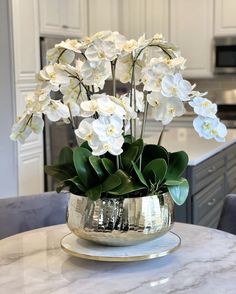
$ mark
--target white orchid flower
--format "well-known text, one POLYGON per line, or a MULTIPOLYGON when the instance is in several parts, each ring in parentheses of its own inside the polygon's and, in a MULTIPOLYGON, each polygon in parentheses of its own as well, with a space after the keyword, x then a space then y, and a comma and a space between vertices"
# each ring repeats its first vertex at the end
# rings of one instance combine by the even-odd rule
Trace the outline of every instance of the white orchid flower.
POLYGON ((216 118, 217 106, 216 104, 211 102, 209 99, 201 97, 196 97, 191 101, 190 100, 189 104, 192 108, 193 107, 195 113, 198 115, 205 117, 216 118))
POLYGON ((101 89, 103 89, 105 82, 105 81, 111 74, 110 62, 108 61, 96 61, 91 62, 89 61, 85 61, 82 66, 81 69, 81 75, 83 79, 83 82, 87 85, 91 85, 96 86, 101 89))
POLYGON ((78 98, 78 97, 80 90, 80 86, 78 80, 71 78, 68 85, 64 85, 60 87, 60 91, 63 95, 63 100, 66 104, 67 100, 69 100, 71 99, 76 101, 78 98))
POLYGON ((124 108, 120 105, 112 101, 113 98, 113 101, 115 97, 109 96, 105 94, 95 94, 91 96, 91 100, 87 101, 83 101, 81 104, 81 108, 83 111, 82 116, 87 117, 92 115, 96 112, 100 115, 105 116, 109 116, 114 114, 121 118, 124 118, 126 113, 124 108))
POLYGON ((74 52, 79 53, 81 52, 81 49, 82 43, 75 39, 68 39, 65 41, 63 41, 55 45, 55 48, 60 48, 69 50, 74 52))
POLYGON ((106 141, 110 139, 108 138, 116 138, 121 136, 123 131, 122 129, 123 127, 123 120, 118 117, 113 115, 114 116, 107 117, 101 116, 97 119, 93 121, 93 129, 94 131, 97 135, 100 141, 106 141))
MULTIPOLYGON (((131 119, 135 119, 137 118, 137 114, 134 110, 134 105, 132 108, 130 105, 130 97, 128 95, 124 94, 125 95, 121 95, 118 99, 117 97, 110 96, 110 100, 111 98, 116 104, 121 106, 123 110, 122 111, 122 116, 123 118, 123 113, 125 114, 124 118, 129 121, 131 119)), ((116 115, 120 117, 121 119, 121 116, 116 111, 116 115)))
POLYGON ((198 116, 198 117, 194 119, 193 124, 194 128, 199 135, 200 137, 204 137, 206 139, 210 139, 214 138, 216 141, 220 142, 224 142, 227 134, 227 130, 224 124, 220 122, 218 118, 213 118, 198 116))
POLYGON ((136 90, 135 89, 136 93, 136 111, 143 112, 144 112, 145 105, 143 92, 136 90))
POLYGON ((98 138, 93 129, 93 125, 92 124, 94 120, 93 118, 84 118, 80 123, 78 129, 75 130, 75 134, 80 138, 88 142, 88 143, 90 147, 97 144, 98 140, 98 138))
POLYGON ((53 121, 57 121, 61 119, 65 119, 69 117, 70 117, 70 115, 69 111, 68 106, 67 106, 60 101, 56 100, 51 100, 49 105, 48 105, 44 111, 44 114, 46 114, 49 120, 53 121))
POLYGON ((32 117, 31 122, 30 120, 29 126, 31 129, 33 133, 37 134, 41 134, 43 130, 44 126, 44 120, 43 120, 41 115, 35 115, 35 113, 32 117))
POLYGON ((15 141, 19 141, 20 143, 24 143, 26 139, 32 132, 32 131, 28 124, 29 124, 29 120, 31 119, 32 115, 28 114, 25 113, 13 126, 11 132, 10 138, 15 141))
POLYGON ((124 140, 123 136, 121 136, 117 138, 110 138, 109 140, 105 141, 97 141, 97 144, 95 145, 89 146, 91 147, 93 151, 92 152, 93 155, 98 156, 102 155, 108 152, 113 155, 115 156, 119 155, 123 152, 122 147, 124 140))
POLYGON ((118 53, 119 55, 119 51, 116 47, 114 43, 110 41, 106 41, 99 39, 97 40, 96 40, 86 49, 85 54, 88 60, 91 61, 96 61, 107 60, 112 61, 117 58, 118 53))
POLYGON ((76 103, 76 101, 72 99, 68 99, 65 103, 65 105, 67 105, 70 112, 73 117, 78 116, 82 115, 81 114, 81 112, 80 107, 78 103, 76 103))
POLYGON ((41 116, 37 115, 33 114, 35 115, 25 113, 17 122, 13 125, 12 130, 10 137, 11 139, 16 141, 17 139, 20 143, 24 143, 31 133, 33 132, 37 134, 41 133, 43 131, 44 123, 44 122, 41 116))
POLYGON ((70 64, 74 61, 75 57, 75 53, 74 52, 69 50, 65 50, 61 48, 52 48, 47 51, 47 61, 52 64, 55 63, 70 64))
POLYGON ((161 91, 164 96, 169 97, 177 97, 181 100, 183 101, 187 101, 190 100, 189 94, 190 94, 192 90, 192 86, 191 85, 188 81, 183 79, 181 74, 179 73, 177 73, 173 75, 167 75, 163 77, 161 84, 161 91))
POLYGON ((151 93, 147 98, 150 105, 154 106, 154 116, 155 120, 160 121, 161 121, 163 125, 167 125, 168 124, 172 121, 174 117, 182 116, 185 112, 185 109, 183 103, 179 99, 174 97, 162 99, 159 93, 151 93))
POLYGON ((45 66, 40 72, 40 78, 45 81, 47 81, 50 83, 52 92, 53 91, 58 91, 61 84, 62 85, 68 85, 68 84, 70 81, 70 79, 67 74, 64 70, 66 68, 62 65, 58 64, 50 65, 52 64, 45 66))
POLYGON ((41 89, 39 88, 34 91, 36 92, 30 93, 28 94, 25 99, 27 113, 42 113, 47 106, 50 102, 50 90, 47 88, 45 88, 41 89))

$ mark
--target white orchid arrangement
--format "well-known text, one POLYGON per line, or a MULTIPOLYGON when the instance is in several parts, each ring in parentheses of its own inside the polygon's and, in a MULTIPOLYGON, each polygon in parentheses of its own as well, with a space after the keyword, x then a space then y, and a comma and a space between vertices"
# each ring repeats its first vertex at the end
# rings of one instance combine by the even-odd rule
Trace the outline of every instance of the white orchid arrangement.
POLYGON ((167 125, 176 117, 181 116, 186 112, 185 104, 189 105, 197 115, 193 122, 193 126, 200 136, 209 139, 213 138, 219 142, 224 141, 227 131, 225 127, 216 116, 217 106, 204 96, 208 94, 194 91, 195 86, 181 76, 181 72, 185 67, 186 60, 180 55, 180 51, 173 45, 165 41, 159 33, 150 39, 146 39, 143 35, 137 40, 128 40, 117 32, 103 31, 79 41, 69 39, 58 44, 47 52, 48 64, 37 75, 39 85, 34 93, 30 94, 26 99, 26 110, 13 127, 11 138, 23 142, 32 132, 37 134, 42 132, 44 124, 42 114, 52 121, 64 120, 65 124, 70 122, 78 140, 78 147, 73 150, 67 147, 62 150, 57 164, 46 167, 46 172, 59 179, 58 191, 67 186, 72 193, 88 196, 95 200, 99 198, 108 197, 112 195, 130 197, 137 195, 141 196, 147 193, 161 193, 168 190, 177 204, 182 204, 188 195, 188 183, 181 176, 187 165, 188 159, 186 153, 182 151, 170 153, 159 144, 155 145, 144 145, 143 140, 148 108, 152 108, 156 120, 161 122, 163 126, 167 125), (129 92, 119 97, 116 92, 116 80, 129 85, 129 92), (113 92, 108 94, 102 92, 107 79, 112 80, 113 92), (54 100, 53 92, 61 92, 60 100, 54 100), (78 126, 75 125, 75 117, 82 117, 78 126))

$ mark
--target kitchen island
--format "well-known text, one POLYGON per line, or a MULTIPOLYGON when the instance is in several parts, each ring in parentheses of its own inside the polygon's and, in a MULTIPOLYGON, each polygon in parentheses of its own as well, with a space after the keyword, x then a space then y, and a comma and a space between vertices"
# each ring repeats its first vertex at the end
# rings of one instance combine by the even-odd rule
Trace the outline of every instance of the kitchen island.
MULTIPOLYGON (((192 127, 184 128, 167 128, 163 136, 161 145, 166 148, 169 152, 173 152, 183 150, 189 155, 189 163, 186 172, 184 176, 188 179, 190 186, 189 196, 185 204, 179 207, 176 206, 176 220, 178 221, 207 226, 215 228, 218 223, 225 195, 236 192, 236 130, 232 129, 228 129, 228 134, 225 142, 221 143, 211 140, 207 140, 199 137, 192 127)), ((150 135, 148 131, 148 136, 144 139, 146 143, 152 144, 156 144, 161 131, 159 130, 150 135)))

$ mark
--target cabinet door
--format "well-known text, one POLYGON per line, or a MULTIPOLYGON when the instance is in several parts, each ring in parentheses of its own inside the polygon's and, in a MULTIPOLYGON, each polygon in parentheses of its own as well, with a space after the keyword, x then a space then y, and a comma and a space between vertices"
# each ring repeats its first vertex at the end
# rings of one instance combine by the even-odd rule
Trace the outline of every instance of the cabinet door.
POLYGON ((120 29, 121 33, 127 37, 129 39, 134 38, 132 39, 136 39, 138 38, 145 33, 146 29, 145 23, 146 19, 145 11, 146 5, 146 1, 144 0, 121 0, 120 3, 121 12, 120 16, 122 20, 121 22, 120 29))
POLYGON ((235 15, 236 9, 236 1, 234 0, 215 0, 215 35, 229 35, 236 34, 236 19, 235 15))
POLYGON ((36 194, 44 192, 44 180, 43 157, 43 153, 39 151, 35 151, 33 154, 32 152, 28 153, 20 154, 19 158, 18 159, 18 172, 19 170, 18 177, 18 194, 21 195, 25 195, 36 194))
POLYGON ((168 30, 169 16, 169 2, 165 0, 146 0, 146 22, 145 20, 146 26, 146 37, 150 38, 157 33, 158 33, 162 34, 165 39, 168 40, 169 36, 168 30))
POLYGON ((119 9, 118 0, 89 0, 88 14, 89 20, 89 35, 91 35, 99 31, 108 30, 114 31, 118 31, 120 30, 119 25, 119 9))
POLYGON ((213 36, 213 0, 171 0, 170 5, 170 40, 178 46, 179 46, 183 56, 187 59, 185 76, 190 77, 211 77, 212 75, 211 67, 212 51, 211 45, 213 36))
POLYGON ((60 35, 65 37, 69 36, 74 37, 81 37, 86 35, 87 31, 87 4, 86 0, 72 0, 68 1, 62 0, 39 0, 40 10, 40 33, 43 35, 60 35))
POLYGON ((67 1, 63 0, 60 0, 60 6, 62 18, 61 21, 62 33, 66 36, 84 37, 87 33, 87 1, 85 0, 71 0, 67 1))
POLYGON ((40 9, 40 33, 43 34, 48 34, 53 33, 51 34, 56 34, 61 31, 62 18, 61 11, 61 0, 49 0, 51 1, 45 0, 41 0, 39 1, 40 9))
POLYGON ((35 73, 39 71, 40 64, 39 43, 38 13, 38 4, 37 0, 12 0, 11 4, 12 14, 12 21, 13 41, 14 55, 15 75, 15 79, 16 83, 27 83, 35 81, 35 73))

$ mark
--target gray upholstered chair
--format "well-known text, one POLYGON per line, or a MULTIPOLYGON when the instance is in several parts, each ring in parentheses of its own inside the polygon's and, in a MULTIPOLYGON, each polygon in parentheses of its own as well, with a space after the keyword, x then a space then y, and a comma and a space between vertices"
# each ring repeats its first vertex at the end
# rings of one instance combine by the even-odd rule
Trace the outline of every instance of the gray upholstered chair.
POLYGON ((0 239, 22 232, 42 227, 59 224, 65 223, 66 217, 66 212, 69 195, 70 194, 66 193, 47 192, 37 195, 24 196, 16 197, 4 198, 0 198, 0 239))
POLYGON ((227 195, 224 201, 224 204, 220 218, 220 220, 217 228, 220 230, 222 230, 236 235, 236 194, 230 194, 228 195, 227 195))

